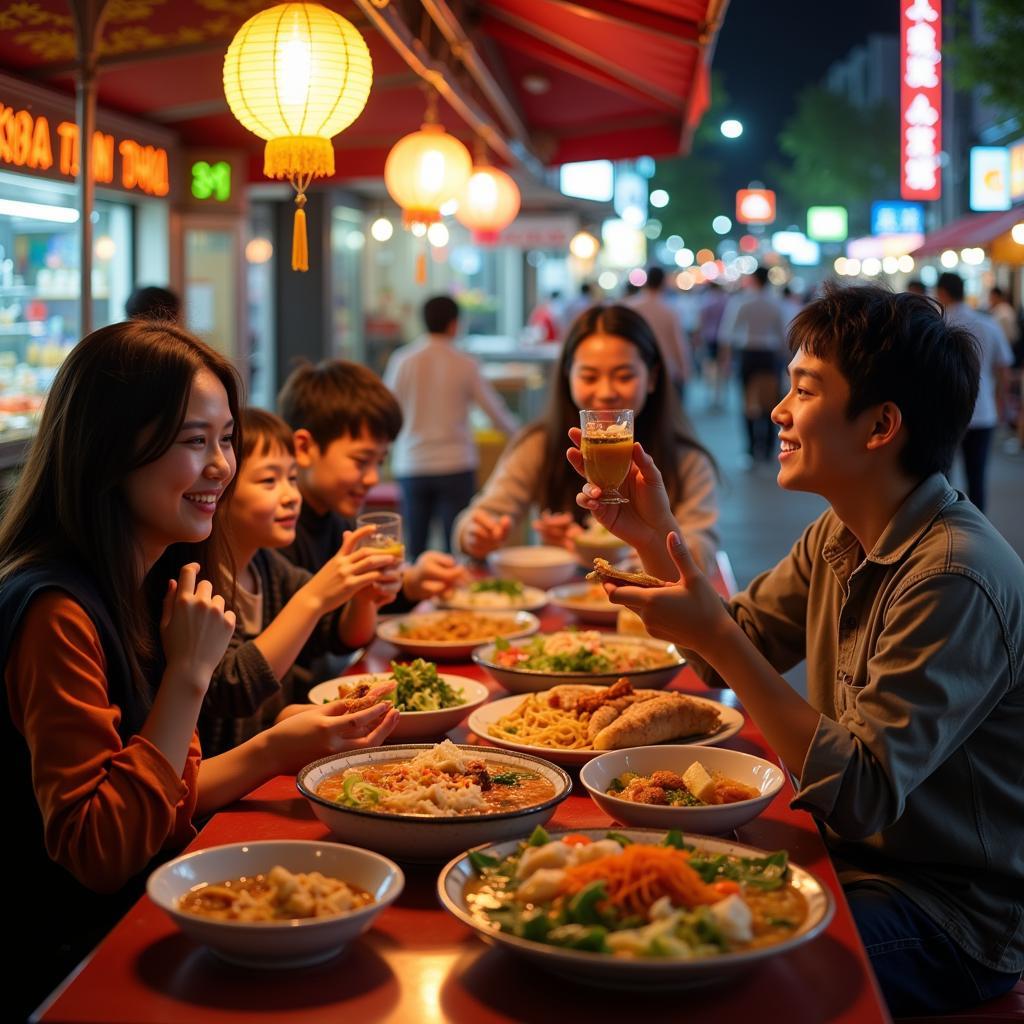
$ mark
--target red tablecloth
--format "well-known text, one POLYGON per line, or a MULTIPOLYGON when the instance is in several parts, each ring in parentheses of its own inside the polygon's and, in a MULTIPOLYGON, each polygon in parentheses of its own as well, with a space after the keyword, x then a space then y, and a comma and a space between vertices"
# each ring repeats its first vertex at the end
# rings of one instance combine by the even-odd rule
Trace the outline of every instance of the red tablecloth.
MULTIPOLYGON (((380 915, 371 931, 335 960, 311 969, 258 972, 230 966, 188 940, 148 898, 142 898, 85 963, 42 1008, 40 1019, 49 1022, 211 1024, 218 1022, 360 1022, 395 1022, 399 1024, 601 1021, 636 1019, 746 1024, 784 1020, 789 1024, 888 1022, 889 1018, 821 838, 811 817, 788 807, 793 791, 788 783, 763 815, 737 832, 738 841, 767 849, 786 848, 794 861, 817 875, 832 892, 838 907, 827 931, 804 947, 766 961, 721 987, 667 994, 602 990, 556 979, 483 942, 439 907, 435 892, 437 867, 404 866, 408 885, 397 903, 380 915)), ((240 841, 279 838, 325 839, 328 833, 298 793, 292 777, 278 777, 212 818, 189 849, 240 841)), ((611 823, 577 784, 577 791, 561 804, 548 827, 604 827, 611 823)), ((749 718, 742 732, 724 745, 776 760, 749 718)), ((688 668, 683 670, 673 686, 734 704, 732 692, 708 691, 688 668)), ((396 650, 378 641, 355 671, 384 670, 396 650)), ((443 670, 484 680, 498 696, 505 693, 477 666, 461 662, 443 670)), ((564 621, 555 613, 543 615, 544 629, 557 628, 564 621)), ((463 726, 449 734, 457 741, 477 741, 463 726)))

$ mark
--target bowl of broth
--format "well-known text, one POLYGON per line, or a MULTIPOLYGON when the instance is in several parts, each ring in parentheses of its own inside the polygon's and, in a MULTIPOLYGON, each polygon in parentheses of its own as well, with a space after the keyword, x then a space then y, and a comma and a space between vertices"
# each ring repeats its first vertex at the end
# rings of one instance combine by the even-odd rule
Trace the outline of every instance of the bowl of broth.
POLYGON ((388 858, 367 850, 325 841, 276 840, 228 844, 187 853, 157 868, 148 878, 147 893, 189 938, 231 963, 263 970, 307 966, 332 958, 371 926, 375 917, 398 897, 405 885, 402 870, 388 858))
POLYGON ((317 816, 338 839, 402 860, 426 862, 442 860, 477 842, 525 835, 551 818, 558 804, 570 794, 573 782, 562 768, 533 755, 447 741, 437 744, 405 744, 359 750, 322 759, 304 768, 297 776, 297 786, 317 816))

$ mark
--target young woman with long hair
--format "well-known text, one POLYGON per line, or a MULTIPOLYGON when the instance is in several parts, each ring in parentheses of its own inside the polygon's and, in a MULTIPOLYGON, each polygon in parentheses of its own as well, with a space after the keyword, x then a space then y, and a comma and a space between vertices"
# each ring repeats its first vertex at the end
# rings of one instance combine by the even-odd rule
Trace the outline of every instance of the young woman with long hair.
POLYGON ((573 534, 582 528, 583 512, 575 503, 579 479, 566 461, 567 430, 579 426, 579 410, 631 408, 635 413, 634 435, 661 469, 681 531, 703 566, 713 566, 717 545, 716 470, 711 456, 699 443, 667 376, 653 332, 641 315, 624 305, 594 306, 580 315, 569 330, 552 383, 547 410, 542 419, 524 429, 512 442, 483 489, 456 523, 454 534, 459 550, 479 559, 504 543, 510 531, 533 506, 543 511, 533 524, 545 544, 569 544, 573 534))

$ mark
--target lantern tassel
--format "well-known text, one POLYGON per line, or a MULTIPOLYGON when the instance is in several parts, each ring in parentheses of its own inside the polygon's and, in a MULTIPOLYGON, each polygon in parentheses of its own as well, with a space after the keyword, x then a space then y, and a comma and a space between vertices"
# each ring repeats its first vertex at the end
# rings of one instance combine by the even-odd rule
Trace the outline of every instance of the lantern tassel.
POLYGON ((299 193, 295 200, 296 207, 293 228, 292 267, 293 271, 309 271, 307 228, 304 208, 306 201, 306 197, 303 193, 299 193))

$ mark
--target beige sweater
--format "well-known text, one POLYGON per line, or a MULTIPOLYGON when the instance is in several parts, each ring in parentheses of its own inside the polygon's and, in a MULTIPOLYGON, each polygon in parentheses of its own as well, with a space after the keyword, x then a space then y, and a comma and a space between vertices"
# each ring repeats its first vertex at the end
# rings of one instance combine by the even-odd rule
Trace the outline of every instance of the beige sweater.
MULTIPOLYGON (((462 539, 469 512, 478 508, 495 517, 509 515, 513 529, 536 505, 539 494, 544 456, 545 437, 543 431, 535 431, 518 441, 513 441, 506 450, 483 489, 457 519, 453 531, 453 550, 463 550, 462 539)), ((718 545, 716 526, 718 511, 715 473, 711 462, 704 453, 686 447, 681 454, 678 471, 684 493, 673 509, 682 534, 698 562, 706 570, 713 569, 718 545)))

